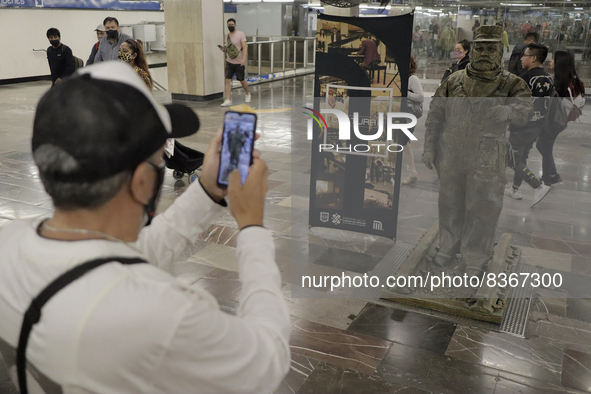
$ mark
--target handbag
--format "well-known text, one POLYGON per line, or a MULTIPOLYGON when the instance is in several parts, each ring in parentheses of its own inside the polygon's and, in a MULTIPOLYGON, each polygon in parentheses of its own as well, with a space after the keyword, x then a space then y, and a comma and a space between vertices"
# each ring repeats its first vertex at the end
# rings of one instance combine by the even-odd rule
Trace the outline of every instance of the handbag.
POLYGON ((544 130, 547 135, 550 136, 555 137, 567 127, 568 119, 568 114, 566 108, 563 104, 562 100, 554 88, 550 96, 547 114, 545 118, 546 122, 544 130))
POLYGON ((230 59, 234 59, 238 57, 240 53, 240 51, 231 41, 229 35, 227 37, 227 50, 226 52, 228 56, 230 59))
POLYGON ((423 108, 422 103, 416 102, 409 99, 407 101, 407 108, 410 112, 412 114, 418 119, 423 116, 423 108))
POLYGON ((574 98, 572 92, 569 86, 568 90, 570 98, 563 98, 562 102, 566 109, 567 114, 567 118, 568 122, 577 120, 581 116, 583 107, 585 106, 585 97, 581 94, 575 97, 574 98))

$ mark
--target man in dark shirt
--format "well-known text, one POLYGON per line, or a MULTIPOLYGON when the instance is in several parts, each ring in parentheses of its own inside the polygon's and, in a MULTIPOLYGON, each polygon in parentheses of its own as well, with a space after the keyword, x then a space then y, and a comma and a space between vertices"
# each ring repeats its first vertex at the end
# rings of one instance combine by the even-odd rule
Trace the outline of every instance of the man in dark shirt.
POLYGON ((515 159, 513 187, 505 190, 505 194, 515 199, 524 198, 518 188, 524 180, 535 189, 534 196, 531 206, 533 207, 543 199, 551 188, 538 179, 527 166, 527 160, 529 152, 544 126, 550 96, 554 88, 552 77, 543 69, 542 65, 548 54, 548 48, 540 44, 530 43, 526 48, 521 60, 524 71, 520 76, 528 85, 532 93, 534 113, 528 124, 523 127, 511 126, 509 141, 511 143, 515 159))
POLYGON ((509 60, 508 71, 516 75, 520 75, 524 71, 522 66, 521 61, 525 48, 531 43, 538 43, 539 35, 535 32, 528 32, 524 37, 523 43, 516 45, 513 50, 511 56, 509 60))
POLYGON ((73 73, 75 68, 75 61, 71 49, 61 43, 61 35, 58 29, 54 28, 50 28, 47 32, 47 37, 51 45, 47 50, 47 57, 51 73, 52 86, 73 73))

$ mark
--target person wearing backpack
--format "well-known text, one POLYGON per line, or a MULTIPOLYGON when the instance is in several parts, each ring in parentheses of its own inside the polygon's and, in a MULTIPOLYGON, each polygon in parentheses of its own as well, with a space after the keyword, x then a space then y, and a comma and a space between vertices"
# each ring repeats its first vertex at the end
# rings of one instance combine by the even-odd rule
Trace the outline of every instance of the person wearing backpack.
POLYGON ((93 45, 90 56, 89 57, 86 63, 86 66, 93 64, 96 55, 100 44, 100 40, 106 35, 106 30, 104 26, 105 25, 99 24, 95 30, 95 31, 97 35, 97 42, 93 45))
POLYGON ((245 34, 236 29, 236 22, 234 18, 227 19, 227 25, 229 32, 226 36, 225 46, 219 46, 222 51, 226 53, 225 74, 225 88, 226 98, 221 106, 227 107, 232 105, 231 94, 231 84, 234 73, 245 91, 246 95, 245 103, 251 102, 251 95, 249 92, 248 84, 245 78, 245 62, 247 58, 248 50, 245 34))
POLYGON ((75 60, 70 48, 61 43, 61 36, 60 31, 56 28, 49 28, 46 34, 51 45, 47 50, 47 57, 51 73, 52 86, 62 81, 66 77, 72 74, 75 70, 75 60))
POLYGON ((512 187, 505 189, 504 194, 518 200, 522 199, 523 195, 519 189, 523 181, 529 184, 534 190, 534 196, 530 206, 534 207, 547 195, 551 187, 536 177, 527 165, 527 161, 530 149, 539 136, 544 126, 548 112, 547 107, 554 87, 552 77, 543 69, 542 65, 548 55, 548 48, 539 44, 531 43, 525 49, 521 59, 522 66, 525 71, 520 76, 529 86, 533 99, 534 114, 524 126, 510 125, 510 132, 509 141, 512 147, 515 163, 512 168, 515 172, 512 187))
MULTIPOLYGON (((558 96, 563 98, 562 101, 567 108, 567 121, 574 121, 581 115, 585 102, 584 96, 585 90, 583 82, 579 79, 575 69, 574 58, 566 51, 556 51, 551 62, 551 68, 554 72, 554 78, 555 88, 558 96)), ((563 180, 557 172, 555 162, 553 155, 553 147, 559 132, 548 130, 544 130, 536 142, 536 147, 542 156, 542 180, 547 184, 556 184, 563 180)))

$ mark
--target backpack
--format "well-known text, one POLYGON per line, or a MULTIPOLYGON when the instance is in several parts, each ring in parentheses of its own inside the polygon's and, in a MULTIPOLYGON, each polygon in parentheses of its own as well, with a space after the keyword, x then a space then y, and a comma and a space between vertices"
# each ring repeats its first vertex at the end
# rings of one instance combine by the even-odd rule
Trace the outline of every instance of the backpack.
MULTIPOLYGON (((81 59, 73 55, 74 61, 74 71, 78 70, 80 68, 84 67, 84 61, 81 59)), ((63 43, 62 45, 62 54, 64 51, 64 47, 66 47, 63 43)))

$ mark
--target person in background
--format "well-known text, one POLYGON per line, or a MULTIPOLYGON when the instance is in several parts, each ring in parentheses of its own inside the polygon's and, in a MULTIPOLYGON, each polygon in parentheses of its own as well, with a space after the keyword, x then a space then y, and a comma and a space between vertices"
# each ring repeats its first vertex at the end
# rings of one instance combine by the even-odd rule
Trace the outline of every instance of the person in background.
POLYGON ((229 32, 226 36, 225 44, 219 48, 226 53, 225 72, 225 86, 226 100, 220 105, 223 107, 232 106, 231 93, 231 87, 232 79, 235 73, 237 79, 241 84, 246 93, 245 102, 248 103, 252 100, 248 84, 245 78, 245 62, 248 56, 248 48, 245 34, 236 29, 236 22, 234 18, 227 19, 227 25, 229 32))
POLYGON ((414 57, 418 57, 421 47, 422 49, 423 43, 423 34, 420 29, 420 26, 415 26, 413 36, 412 42, 413 52, 414 57))
POLYGON ((98 41, 94 44, 92 48, 91 53, 86 63, 87 66, 93 64, 97 52, 100 44, 100 40, 106 35, 106 31, 104 25, 100 24, 102 25, 98 25, 95 31, 97 35, 97 39, 98 41))
POLYGON ((441 80, 441 83, 447 79, 450 75, 459 70, 464 70, 470 61, 469 55, 470 47, 470 42, 466 40, 463 40, 455 44, 454 53, 454 57, 457 59, 452 63, 451 67, 446 70, 441 80))
POLYGON ((365 37, 360 46, 358 53, 358 55, 364 55, 363 66, 368 67, 377 66, 381 61, 381 57, 378 51, 376 43, 372 38, 371 33, 367 32, 364 35, 365 37))
POLYGON ((435 44, 438 37, 439 29, 437 22, 435 18, 431 20, 431 23, 429 27, 429 33, 428 37, 429 43, 429 49, 428 47, 429 52, 428 56, 430 57, 434 57, 435 55, 436 48, 435 44))
POLYGON ((144 51, 140 40, 128 39, 120 45, 120 50, 118 56, 119 60, 131 65, 136 73, 140 76, 150 90, 151 92, 153 89, 153 80, 149 71, 149 67, 147 63, 144 51))
POLYGON ((532 43, 538 43, 539 39, 539 35, 535 32, 525 33, 524 39, 522 43, 515 46, 512 52, 509 62, 508 67, 508 71, 516 75, 520 75, 524 71, 521 63, 521 59, 524 51, 527 46, 532 43))
POLYGON ((448 22, 442 32, 437 41, 437 45, 440 49, 440 59, 448 59, 450 51, 454 48, 454 43, 456 39, 456 34, 452 26, 452 22, 448 22))
POLYGON ((51 45, 47 50, 47 57, 50 69, 51 75, 52 86, 62 81, 62 79, 72 74, 75 68, 75 63, 73 54, 70 48, 61 43, 61 36, 60 31, 56 28, 51 28, 47 30, 46 35, 51 45))
POLYGON ((510 49, 508 35, 506 30, 507 24, 501 21, 500 21, 496 23, 496 25, 502 27, 503 29, 502 41, 503 45, 506 49, 506 52, 509 53, 510 49))
MULTIPOLYGON (((408 85, 408 100, 413 102, 422 104, 424 100, 424 93, 419 78, 415 74, 417 70, 417 63, 414 57, 411 54, 409 69, 410 75, 408 85)), ((410 140, 404 133, 401 137, 401 142, 398 143, 403 146, 403 156, 409 168, 410 174, 401 180, 401 184, 411 184, 416 183, 418 176, 414 161, 414 156, 410 144, 410 140)), ((408 130, 414 133, 414 127, 408 130)))
POLYGON ((118 55, 121 44, 132 37, 120 32, 119 23, 117 19, 113 17, 106 17, 103 22, 106 31, 106 35, 101 40, 97 52, 94 59, 94 63, 105 61, 117 60, 118 55))
POLYGON ((539 136, 544 126, 547 114, 548 100, 554 88, 552 77, 541 67, 548 54, 548 48, 539 44, 531 43, 526 48, 521 60, 524 71, 520 76, 529 86, 533 99, 534 115, 524 127, 512 125, 510 129, 509 141, 512 147, 515 160, 514 169, 515 173, 512 187, 505 189, 504 194, 515 199, 522 199, 523 196, 519 189, 523 181, 527 182, 534 190, 534 196, 531 204, 531 208, 539 203, 552 188, 534 175, 527 165, 527 161, 530 149, 539 136))
MULTIPOLYGON (((584 83, 580 80, 576 72, 574 59, 571 54, 565 51, 556 51, 552 60, 550 69, 554 71, 554 86, 559 96, 569 99, 585 95, 584 83)), ((536 147, 542 156, 542 181, 550 185, 558 183, 563 180, 557 172, 555 162, 553 155, 553 147, 558 134, 552 133, 545 130, 541 134, 536 143, 536 147)))

